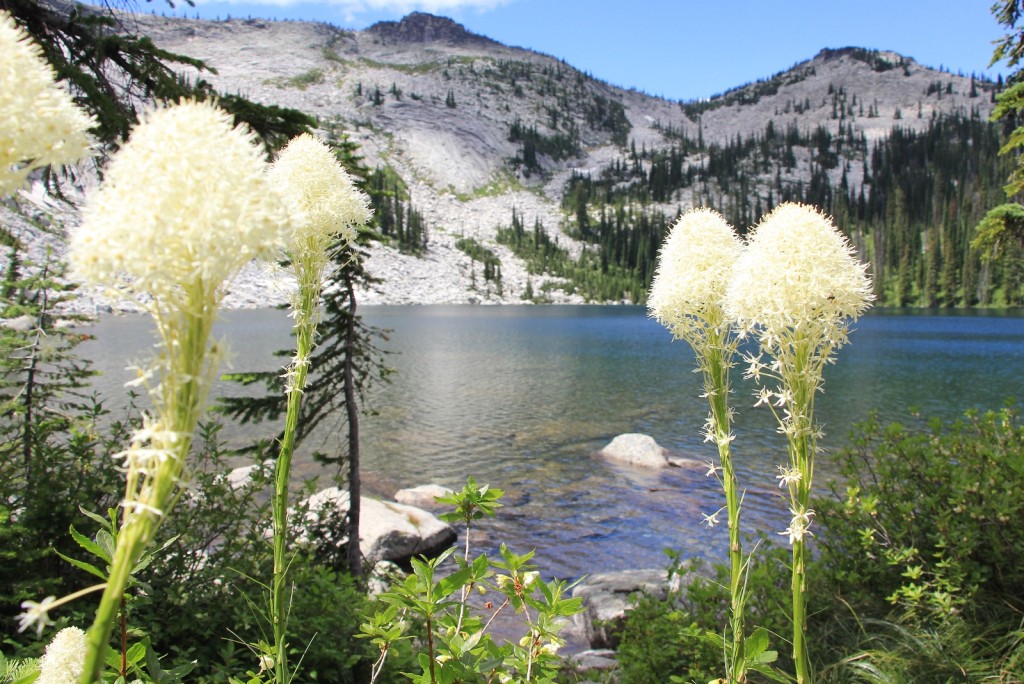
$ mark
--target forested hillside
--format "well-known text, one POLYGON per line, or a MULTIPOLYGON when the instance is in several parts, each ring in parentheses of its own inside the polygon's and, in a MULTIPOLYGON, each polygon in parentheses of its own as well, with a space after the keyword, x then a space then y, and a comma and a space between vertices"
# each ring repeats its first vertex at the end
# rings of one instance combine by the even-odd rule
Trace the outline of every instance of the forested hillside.
POLYGON ((988 209, 1001 203, 1011 161, 997 154, 1014 122, 989 123, 996 95, 1004 84, 929 67, 899 53, 852 47, 828 49, 786 70, 702 101, 676 102, 608 84, 556 58, 498 43, 444 18, 416 12, 397 22, 383 22, 360 32, 323 24, 253 20, 202 21, 140 16, 138 25, 159 45, 205 61, 216 73, 202 73, 222 92, 244 93, 262 104, 291 107, 315 117, 320 127, 355 144, 370 171, 382 239, 372 248, 366 269, 383 283, 360 295, 365 303, 391 303, 644 301, 661 240, 678 213, 699 206, 712 206, 743 232, 781 201, 807 202, 832 214, 871 264, 879 304, 919 306, 1003 306, 1024 303, 1024 273, 1015 254, 989 264, 968 247, 975 225, 988 209))
POLYGON ((1004 127, 986 121, 976 112, 933 117, 922 130, 913 131, 895 122, 889 135, 872 143, 849 127, 840 126, 836 135, 821 126, 807 134, 794 125, 780 132, 771 121, 761 132, 718 145, 682 137, 669 149, 632 149, 597 174, 574 174, 562 198, 570 234, 594 247, 585 262, 602 273, 602 287, 587 293, 600 298, 635 298, 651 280, 658 246, 677 213, 665 204, 685 191, 694 206, 713 206, 743 232, 778 203, 792 201, 813 204, 832 214, 871 264, 880 304, 903 306, 1020 305, 1022 275, 1016 259, 1003 260, 1004 266, 983 264, 969 245, 975 225, 989 208, 1001 202, 1011 161, 998 155, 1004 127), (790 179, 798 157, 809 160, 809 180, 790 179))

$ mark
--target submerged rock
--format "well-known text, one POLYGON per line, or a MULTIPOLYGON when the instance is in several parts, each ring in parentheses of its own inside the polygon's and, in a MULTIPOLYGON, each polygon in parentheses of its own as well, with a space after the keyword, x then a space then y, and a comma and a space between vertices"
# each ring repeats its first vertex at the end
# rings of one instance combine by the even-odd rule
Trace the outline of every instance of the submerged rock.
POLYGON ((582 597, 583 611, 573 616, 571 630, 573 636, 587 643, 594 649, 614 649, 617 645, 627 610, 631 604, 631 597, 637 593, 646 593, 663 600, 668 595, 669 587, 665 569, 641 569, 595 574, 590 576, 582 583, 575 587, 572 593, 573 597, 582 597))
POLYGON ((395 500, 400 503, 426 508, 437 508, 445 506, 437 502, 435 498, 451 495, 452 489, 436 484, 428 484, 399 490, 394 496, 395 500))

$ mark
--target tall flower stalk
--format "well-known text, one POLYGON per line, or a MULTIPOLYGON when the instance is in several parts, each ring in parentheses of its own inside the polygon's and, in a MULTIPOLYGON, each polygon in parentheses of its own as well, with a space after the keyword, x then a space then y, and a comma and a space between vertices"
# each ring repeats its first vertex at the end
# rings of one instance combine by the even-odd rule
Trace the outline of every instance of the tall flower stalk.
POLYGON ((281 192, 292 213, 291 230, 287 238, 286 252, 296 275, 298 287, 292 302, 297 351, 286 373, 287 410, 284 431, 276 464, 273 510, 274 559, 271 592, 271 620, 275 637, 274 679, 280 684, 287 684, 291 678, 287 656, 287 597, 288 495, 291 465, 299 424, 301 401, 320 317, 321 292, 326 268, 331 261, 332 251, 350 246, 357 236, 357 230, 369 220, 370 212, 365 195, 356 189, 350 177, 327 146, 306 133, 289 142, 269 171, 269 179, 281 192))
POLYGON ((787 490, 791 517, 789 527, 781 534, 788 537, 792 551, 792 590, 793 652, 798 683, 812 682, 806 640, 806 583, 807 543, 814 517, 810 504, 815 462, 822 433, 814 418, 815 397, 822 388, 824 366, 834 362, 834 353, 848 341, 849 326, 868 308, 873 297, 870 281, 849 244, 830 219, 808 206, 789 203, 780 205, 755 228, 744 254, 739 260, 725 300, 726 314, 759 341, 759 352, 749 357, 747 374, 761 385, 757 404, 770 406, 787 441, 789 464, 780 466, 779 484, 787 490))
MULTIPOLYGON (((728 404, 730 389, 730 374, 739 341, 724 310, 725 294, 744 246, 733 229, 718 213, 708 209, 697 209, 684 214, 673 227, 659 255, 657 269, 648 298, 649 314, 668 328, 676 339, 684 340, 693 348, 697 365, 703 380, 703 396, 707 398, 710 410, 705 428, 705 439, 718 447, 720 467, 710 463, 709 473, 717 476, 725 491, 729 538, 730 578, 730 627, 727 642, 726 674, 729 682, 745 682, 744 565, 740 529, 741 502, 730 448, 734 437, 731 428, 732 412, 728 404)), ((705 516, 706 523, 711 527, 718 512, 705 516)))
POLYGON ((113 158, 101 187, 86 201, 81 227, 70 236, 69 255, 73 271, 80 279, 150 298, 146 307, 153 318, 160 341, 158 357, 152 367, 140 371, 139 383, 147 386, 153 407, 126 451, 115 456, 123 460, 126 479, 121 521, 108 579, 88 637, 89 647, 81 682, 89 684, 100 679, 109 638, 130 573, 187 484, 186 458, 223 350, 211 334, 225 285, 253 258, 272 258, 279 252, 287 211, 268 180, 261 150, 253 134, 233 126, 231 116, 209 103, 184 102, 151 113, 113 158))

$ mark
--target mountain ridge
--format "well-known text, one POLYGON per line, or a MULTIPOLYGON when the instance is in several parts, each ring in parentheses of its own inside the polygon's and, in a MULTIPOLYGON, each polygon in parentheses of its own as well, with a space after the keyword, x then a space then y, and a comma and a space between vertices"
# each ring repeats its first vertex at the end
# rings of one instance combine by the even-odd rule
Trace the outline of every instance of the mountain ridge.
MULTIPOLYGON (((480 37, 451 19, 416 12, 396 22, 381 22, 358 32, 316 22, 234 19, 215 21, 136 15, 133 26, 161 47, 206 61, 217 74, 186 72, 187 76, 208 78, 219 91, 242 94, 261 103, 291 107, 318 116, 325 134, 343 133, 357 143, 368 167, 386 169, 402 180, 409 205, 422 214, 431 234, 425 251, 418 256, 402 252, 393 242, 372 247, 367 270, 385 281, 378 290, 361 293, 362 303, 415 303, 520 302, 529 291, 543 291, 548 302, 581 302, 584 296, 560 291, 561 276, 532 272, 522 257, 496 238, 515 213, 525 227, 538 225, 573 258, 594 247, 579 239, 580 217, 564 206, 567 188, 580 177, 599 178, 629 162, 649 170, 652 151, 679 150, 682 172, 699 172, 715 162, 715 152, 744 139, 763 139, 770 131, 809 139, 817 132, 840 141, 853 141, 834 163, 823 164, 821 152, 805 142, 791 149, 792 160, 753 168, 750 174, 751 205, 771 204, 774 189, 807 184, 823 173, 833 185, 864 186, 872 144, 889 136, 894 128, 923 131, 938 116, 987 117, 991 109, 992 83, 925 67, 899 53, 852 47, 828 48, 782 72, 728 90, 708 100, 678 102, 610 84, 579 71, 558 58, 480 37), (491 251, 500 262, 501 284, 480 281, 482 266, 464 250, 467 239, 491 251)), ((723 188, 705 185, 675 189, 652 206, 669 216, 720 195, 723 188)))

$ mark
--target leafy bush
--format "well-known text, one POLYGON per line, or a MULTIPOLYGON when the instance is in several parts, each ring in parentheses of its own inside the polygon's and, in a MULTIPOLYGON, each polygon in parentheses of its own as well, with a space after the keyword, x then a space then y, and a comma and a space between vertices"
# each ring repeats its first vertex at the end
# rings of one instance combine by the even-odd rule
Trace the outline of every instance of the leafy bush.
POLYGON ((834 498, 818 501, 820 566, 814 573, 823 582, 812 594, 817 602, 817 630, 824 673, 836 681, 976 681, 1018 682, 1024 655, 1021 617, 1024 610, 1024 530, 1019 523, 1024 513, 1024 430, 1017 411, 1007 408, 996 411, 968 411, 962 418, 946 424, 934 419, 912 428, 895 423, 882 427, 876 417, 857 427, 852 446, 837 458, 845 481, 833 484, 834 498))
POLYGON ((1024 428, 1015 409, 984 412, 972 411, 948 425, 932 419, 925 430, 915 431, 895 423, 883 428, 874 417, 860 427, 853 446, 838 458, 846 481, 832 486, 836 498, 818 501, 821 561, 836 593, 871 616, 888 615, 892 610, 919 620, 962 614, 969 620, 999 605, 1011 612, 1024 611, 1024 496, 1024 428))

